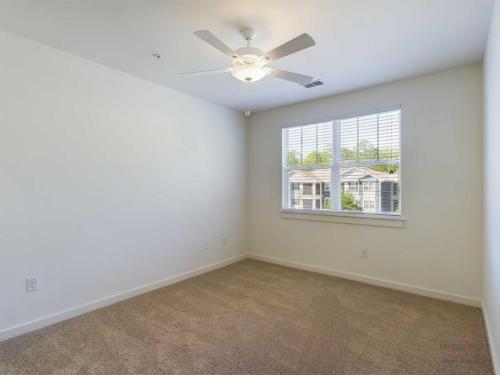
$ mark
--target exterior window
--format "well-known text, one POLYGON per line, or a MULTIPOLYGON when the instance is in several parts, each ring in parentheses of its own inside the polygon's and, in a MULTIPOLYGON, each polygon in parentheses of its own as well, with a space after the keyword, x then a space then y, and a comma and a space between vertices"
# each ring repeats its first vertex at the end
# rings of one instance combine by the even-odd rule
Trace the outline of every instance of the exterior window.
POLYGON ((400 215, 400 126, 401 110, 390 111, 341 119, 283 129, 282 141, 283 163, 283 208, 330 210, 336 212, 368 212, 372 214, 385 214, 400 215))
POLYGON ((374 191, 375 189, 375 183, 370 181, 367 181, 363 182, 363 190, 366 191, 374 191))
POLYGON ((366 209, 371 209, 375 208, 375 201, 371 200, 365 200, 363 206, 366 209))
POLYGON ((312 184, 303 184, 303 195, 313 195, 312 192, 312 184))
POLYGON ((303 208, 306 209, 311 209, 313 208, 312 203, 313 205, 313 200, 311 199, 303 199, 303 208))
POLYGON ((321 193, 321 186, 320 188, 321 184, 320 183, 316 183, 315 186, 315 195, 320 195, 321 193))

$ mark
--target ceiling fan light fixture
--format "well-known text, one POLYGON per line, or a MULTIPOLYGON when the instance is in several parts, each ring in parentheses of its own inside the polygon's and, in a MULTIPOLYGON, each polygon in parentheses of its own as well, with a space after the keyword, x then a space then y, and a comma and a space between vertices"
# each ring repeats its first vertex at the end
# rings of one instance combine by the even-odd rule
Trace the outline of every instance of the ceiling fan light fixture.
POLYGON ((310 83, 314 78, 311 76, 285 71, 278 69, 267 67, 267 64, 274 61, 316 45, 314 41, 306 32, 300 35, 266 53, 250 44, 256 33, 252 28, 246 28, 241 31, 242 35, 248 44, 234 51, 208 30, 200 30, 193 32, 196 36, 216 49, 228 57, 232 60, 232 67, 215 69, 185 73, 180 74, 188 75, 208 74, 230 72, 237 79, 243 82, 249 83, 258 81, 268 75, 302 85, 310 83))
POLYGON ((262 67, 256 64, 243 64, 241 65, 235 66, 231 72, 234 77, 241 81, 246 82, 254 82, 259 80, 263 78, 267 75, 267 70, 262 67))

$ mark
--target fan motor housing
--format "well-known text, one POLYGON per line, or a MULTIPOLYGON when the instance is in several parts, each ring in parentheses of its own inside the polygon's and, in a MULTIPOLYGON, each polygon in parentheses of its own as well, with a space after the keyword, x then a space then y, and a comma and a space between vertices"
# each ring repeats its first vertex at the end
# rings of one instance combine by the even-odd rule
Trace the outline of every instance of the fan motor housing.
POLYGON ((255 62, 256 59, 263 55, 263 51, 258 48, 254 47, 243 47, 236 50, 236 51, 240 57, 242 57, 245 61, 246 63, 246 60, 252 60, 249 62, 255 62))

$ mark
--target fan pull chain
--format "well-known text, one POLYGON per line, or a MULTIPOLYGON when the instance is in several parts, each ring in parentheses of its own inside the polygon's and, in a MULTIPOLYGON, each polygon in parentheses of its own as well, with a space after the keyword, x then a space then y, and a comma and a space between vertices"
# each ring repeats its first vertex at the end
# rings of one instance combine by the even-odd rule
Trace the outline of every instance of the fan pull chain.
POLYGON ((242 83, 244 86, 244 107, 246 108, 244 112, 245 116, 248 117, 251 115, 251 112, 249 108, 248 101, 249 103, 249 98, 250 84, 248 83, 242 83))

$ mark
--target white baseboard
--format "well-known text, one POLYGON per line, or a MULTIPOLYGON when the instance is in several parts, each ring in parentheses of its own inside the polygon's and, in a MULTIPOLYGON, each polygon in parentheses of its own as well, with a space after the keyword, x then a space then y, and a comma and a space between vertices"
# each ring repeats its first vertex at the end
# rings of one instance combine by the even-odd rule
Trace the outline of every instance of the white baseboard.
POLYGON ((452 294, 446 292, 429 289, 411 285, 358 274, 312 265, 297 262, 289 261, 261 255, 253 254, 249 254, 248 258, 290 267, 338 277, 387 288, 393 289, 410 293, 429 297, 458 303, 476 307, 481 307, 481 301, 476 298, 452 294))
POLYGON ((497 356, 497 353, 491 329, 490 321, 489 320, 487 310, 483 301, 482 307, 483 317, 485 325, 486 335, 488 342, 493 369, 494 374, 498 374, 500 370, 500 360, 497 356))
MULTIPOLYGON (((118 293, 72 308, 4 329, 0 331, 0 341, 4 340, 86 313, 153 290, 176 283, 239 261, 248 258, 295 268, 329 275, 402 291, 477 307, 482 307, 480 300, 474 298, 451 294, 445 292, 428 289, 405 284, 338 270, 295 262, 254 254, 245 254, 197 268, 184 273, 118 293)), ((490 339, 490 348, 492 348, 492 359, 494 350, 490 339)), ((495 368, 498 368, 498 359, 495 363, 495 368)), ((485 315, 486 326, 488 326, 488 321, 485 315)))
POLYGON ((132 297, 188 279, 196 276, 225 266, 239 261, 245 259, 247 255, 243 254, 185 272, 174 276, 118 293, 69 309, 52 314, 5 329, 0 331, 0 341, 4 340, 68 319, 88 312, 100 308, 107 306, 132 297))

